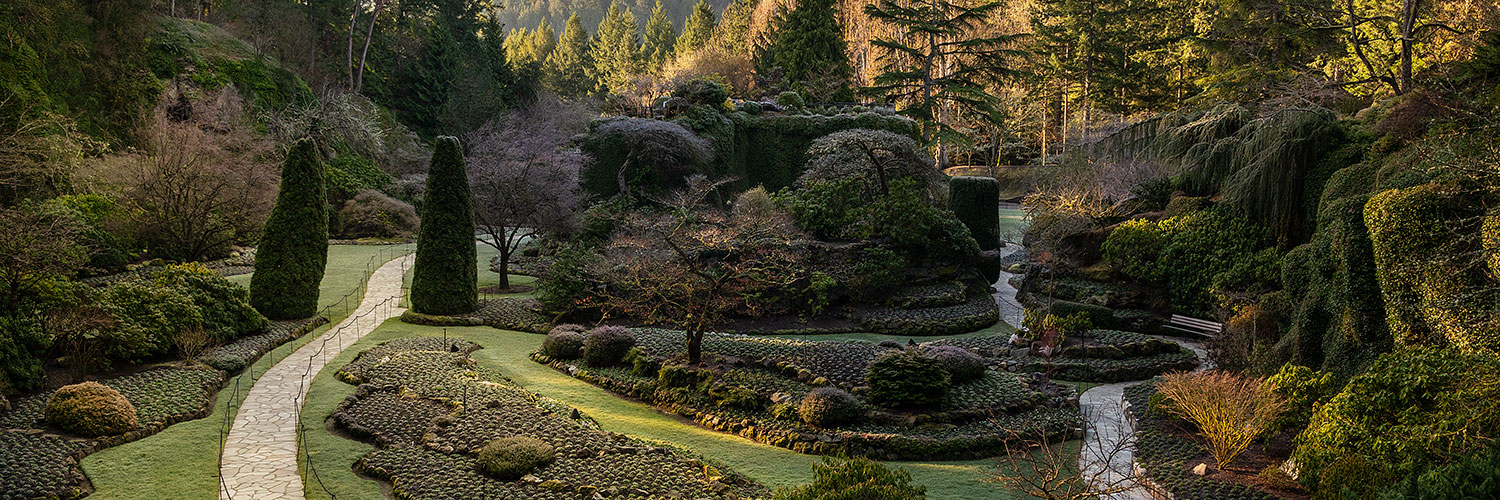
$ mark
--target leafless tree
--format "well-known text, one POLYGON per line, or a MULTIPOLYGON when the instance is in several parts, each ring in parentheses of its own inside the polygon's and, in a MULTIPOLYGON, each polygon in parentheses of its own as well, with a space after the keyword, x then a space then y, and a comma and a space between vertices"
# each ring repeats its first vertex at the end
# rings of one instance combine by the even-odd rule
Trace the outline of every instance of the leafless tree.
POLYGON ((116 321, 113 315, 104 308, 92 303, 61 308, 50 312, 47 323, 47 329, 53 336, 55 344, 63 347, 66 353, 73 381, 82 381, 97 362, 99 354, 103 351, 106 338, 116 326, 116 321))
POLYGON ((86 252, 76 241, 77 229, 73 220, 29 210, 0 208, 0 232, 5 236, 0 238, 0 281, 6 295, 0 310, 14 312, 18 307, 22 294, 29 286, 52 277, 70 275, 88 262, 86 252))
POLYGON ((583 198, 578 181, 582 159, 580 153, 568 146, 572 136, 584 129, 587 117, 583 109, 544 95, 534 102, 505 114, 468 135, 469 154, 466 160, 474 202, 476 225, 486 236, 480 240, 500 251, 497 268, 500 278, 499 287, 509 288, 508 268, 512 257, 526 242, 542 235, 570 232, 583 198))
POLYGON ((1010 489, 1033 498, 1052 500, 1130 499, 1139 497, 1140 480, 1132 464, 1132 451, 1137 440, 1122 415, 1097 419, 1093 413, 1106 410, 1098 407, 1085 407, 1083 420, 1084 440, 1078 455, 1071 454, 1060 438, 1050 438, 1044 434, 1039 437, 1029 437, 1014 433, 1007 442, 1005 453, 999 457, 996 469, 986 481, 1003 485, 1010 489))
POLYGON ((78 132, 72 121, 28 103, 19 103, 13 95, 0 98, 0 166, 0 204, 8 204, 23 193, 38 189, 46 189, 66 184, 81 158, 99 153, 105 148, 103 143, 78 132))

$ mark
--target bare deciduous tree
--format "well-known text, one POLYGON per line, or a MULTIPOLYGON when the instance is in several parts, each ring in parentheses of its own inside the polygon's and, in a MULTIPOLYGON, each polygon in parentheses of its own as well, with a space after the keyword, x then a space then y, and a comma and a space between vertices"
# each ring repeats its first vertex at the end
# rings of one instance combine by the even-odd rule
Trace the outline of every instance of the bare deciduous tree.
POLYGON ((0 233, 5 234, 0 240, 0 281, 6 295, 0 310, 11 312, 15 311, 26 288, 40 281, 57 276, 68 276, 87 263, 87 256, 83 248, 76 241, 77 229, 71 220, 29 210, 0 208, 0 233))
POLYGON ((1106 410, 1098 407, 1084 407, 1084 442, 1077 455, 1069 452, 1070 447, 1063 445, 1064 440, 1047 436, 1027 437, 1014 432, 1006 442, 1005 453, 998 458, 997 468, 985 481, 1003 485, 1012 490, 1034 498, 1049 500, 1131 499, 1143 496, 1130 494, 1141 487, 1141 481, 1132 465, 1132 453, 1136 440, 1128 424, 1121 418, 1097 418, 1093 413, 1106 410))
POLYGON ((499 287, 509 288, 508 269, 512 256, 528 241, 542 235, 570 232, 582 199, 578 179, 582 161, 580 153, 568 147, 571 137, 584 129, 587 116, 581 108, 546 96, 495 119, 467 136, 470 151, 466 160, 474 202, 476 225, 486 236, 481 241, 497 249, 500 253, 496 268, 500 276, 499 287))

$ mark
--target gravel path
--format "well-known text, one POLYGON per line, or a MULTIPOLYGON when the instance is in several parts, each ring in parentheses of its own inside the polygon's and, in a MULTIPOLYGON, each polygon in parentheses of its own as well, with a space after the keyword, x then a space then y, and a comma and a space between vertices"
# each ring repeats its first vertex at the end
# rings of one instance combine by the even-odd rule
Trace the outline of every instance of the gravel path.
POLYGON ((411 265, 412 255, 390 260, 370 275, 362 302, 347 318, 272 367, 258 379, 245 398, 226 439, 221 460, 221 500, 274 499, 301 500, 305 497, 298 465, 298 417, 305 393, 311 381, 327 362, 387 319, 400 315, 404 310, 398 306, 402 292, 402 278, 411 265))

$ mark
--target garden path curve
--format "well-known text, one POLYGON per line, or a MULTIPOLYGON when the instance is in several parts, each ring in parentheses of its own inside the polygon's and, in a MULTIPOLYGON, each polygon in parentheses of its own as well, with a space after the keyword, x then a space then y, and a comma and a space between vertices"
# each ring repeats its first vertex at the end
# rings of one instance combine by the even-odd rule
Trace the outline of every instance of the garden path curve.
MULTIPOLYGON (((1080 409, 1088 423, 1079 459, 1080 470, 1085 478, 1091 481, 1098 489, 1107 490, 1129 485, 1125 490, 1100 496, 1107 500, 1150 500, 1154 498, 1143 486, 1130 484, 1133 477, 1133 451, 1130 440, 1134 432, 1133 424, 1126 418, 1123 389, 1141 381, 1130 381, 1102 385, 1091 388, 1080 395, 1080 409)), ((1200 361, 1199 370, 1212 369, 1212 362, 1201 342, 1171 337, 1152 336, 1177 343, 1194 352, 1200 361)))
POLYGON ((388 319, 399 315, 405 311, 399 307, 405 270, 411 267, 413 256, 408 255, 388 261, 370 275, 364 296, 358 308, 338 324, 273 366, 258 379, 248 392, 226 438, 221 458, 220 500, 304 500, 303 482, 298 467, 298 418, 307 388, 312 380, 328 361, 388 319))

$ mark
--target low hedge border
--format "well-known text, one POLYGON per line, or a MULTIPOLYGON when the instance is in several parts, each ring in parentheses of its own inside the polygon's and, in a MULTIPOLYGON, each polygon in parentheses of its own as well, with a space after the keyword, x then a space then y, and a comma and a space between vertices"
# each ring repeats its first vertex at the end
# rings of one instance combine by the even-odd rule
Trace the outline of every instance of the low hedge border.
POLYGON ((540 305, 534 298, 501 297, 495 298, 480 299, 478 309, 471 314, 450 316, 425 314, 409 310, 401 315, 400 320, 406 323, 427 326, 453 327, 472 326, 489 326, 493 328, 543 334, 547 333, 553 326, 549 318, 538 312, 540 305))
POLYGON ((912 336, 929 336, 954 335, 976 331, 993 325, 999 321, 999 308, 992 295, 975 293, 970 295, 965 302, 953 306, 918 308, 914 309, 888 308, 870 310, 856 315, 856 319, 864 330, 876 333, 912 336))
POLYGON ((1054 358, 1049 367, 1047 362, 1042 359, 1011 360, 1006 363, 1008 371, 1042 372, 1052 369, 1052 377, 1065 380, 1106 383, 1132 381, 1154 377, 1168 372, 1190 370, 1198 366, 1198 358, 1193 352, 1185 348, 1181 348, 1177 352, 1158 354, 1147 357, 1122 359, 1082 358, 1054 358))
MULTIPOLYGON (((707 429, 737 435, 759 442, 806 454, 846 456, 864 456, 880 460, 964 460, 993 456, 1018 440, 1035 439, 1045 435, 1050 439, 1079 438, 1078 409, 1035 406, 1022 413, 1013 416, 1016 422, 1043 422, 1042 426, 1013 434, 990 433, 957 435, 947 438, 908 436, 886 432, 828 431, 809 428, 791 429, 770 428, 753 419, 724 414, 721 410, 697 408, 671 402, 662 402, 657 395, 657 384, 648 381, 632 382, 614 379, 601 371, 578 366, 568 361, 554 359, 540 352, 533 352, 530 359, 561 372, 609 391, 651 404, 661 411, 687 418, 707 429), (1063 412, 1062 418, 1051 418, 1050 412, 1063 412)), ((906 424, 915 427, 943 424, 943 418, 956 417, 958 412, 936 418, 928 414, 906 424)))

